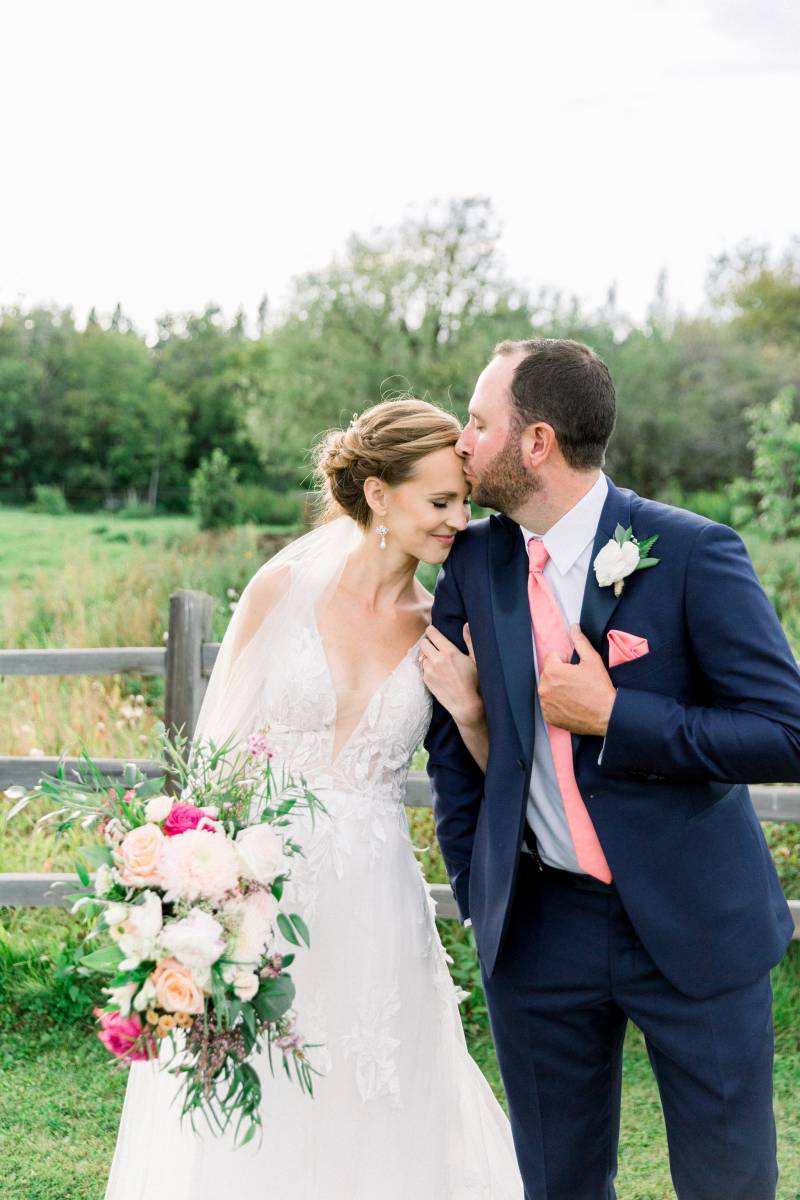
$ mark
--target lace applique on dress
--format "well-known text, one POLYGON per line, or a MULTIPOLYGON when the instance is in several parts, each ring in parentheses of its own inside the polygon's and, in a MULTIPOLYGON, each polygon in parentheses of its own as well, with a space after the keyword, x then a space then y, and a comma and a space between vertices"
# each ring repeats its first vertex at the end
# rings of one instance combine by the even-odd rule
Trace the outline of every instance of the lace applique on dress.
POLYGON ((400 1083, 393 1054, 401 1043, 391 1032, 393 1019, 399 1012, 401 1006, 399 990, 396 986, 389 992, 375 986, 367 996, 361 998, 356 1006, 357 1018, 352 1032, 341 1037, 345 1058, 354 1058, 356 1079, 361 1099, 365 1102, 386 1095, 390 1096, 394 1107, 401 1108, 400 1083))

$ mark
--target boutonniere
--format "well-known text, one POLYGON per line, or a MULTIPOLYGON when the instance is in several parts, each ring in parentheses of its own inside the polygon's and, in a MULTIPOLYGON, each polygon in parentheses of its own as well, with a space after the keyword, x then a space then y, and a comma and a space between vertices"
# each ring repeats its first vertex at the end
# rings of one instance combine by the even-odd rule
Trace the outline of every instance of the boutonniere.
POLYGON ((632 527, 625 529, 618 523, 614 535, 598 553, 593 564, 598 585, 602 587, 613 584, 615 597, 619 597, 623 592, 625 578, 635 571, 654 566, 660 561, 658 558, 649 556, 649 552, 659 535, 654 535, 640 542, 633 536, 632 527))

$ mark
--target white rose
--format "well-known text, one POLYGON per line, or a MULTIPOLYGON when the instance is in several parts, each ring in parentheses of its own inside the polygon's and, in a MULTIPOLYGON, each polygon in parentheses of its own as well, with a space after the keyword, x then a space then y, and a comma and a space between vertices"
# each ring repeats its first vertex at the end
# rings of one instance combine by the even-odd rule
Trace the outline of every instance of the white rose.
POLYGON ((120 949, 125 957, 119 965, 120 970, 134 970, 141 961, 157 957, 157 939, 162 927, 162 909, 160 896, 154 891, 147 890, 143 892, 144 903, 130 907, 127 919, 123 925, 124 932, 117 940, 120 949))
POLYGON ((253 973, 243 973, 236 976, 233 981, 234 990, 238 998, 244 1001, 249 1001, 255 996, 259 988, 259 978, 253 973))
POLYGON ((233 918, 234 934, 229 942, 228 956, 239 964, 257 965, 273 935, 275 921, 278 910, 278 903, 270 893, 260 890, 249 894, 244 898, 226 905, 226 914, 233 918))
POLYGON ((158 823, 166 819, 173 806, 173 802, 172 798, 166 795, 160 794, 150 798, 145 807, 145 815, 146 821, 151 822, 158 823))
POLYGON ((268 885, 277 877, 286 871, 288 867, 281 838, 264 822, 244 829, 237 835, 236 844, 242 866, 242 875, 246 878, 268 885))
POLYGON ((133 982, 113 988, 103 988, 102 990, 108 994, 110 1003, 118 1007, 121 1016, 125 1017, 129 1016, 131 1009, 131 1003, 138 986, 138 982, 133 982))
POLYGON ((192 908, 185 918, 169 924, 163 928, 159 944, 181 963, 193 970, 198 969, 205 970, 220 957, 225 948, 222 927, 214 917, 199 908, 192 908))
POLYGON ((601 550, 596 557, 593 564, 599 586, 607 586, 623 579, 633 572, 637 567, 640 557, 638 544, 630 540, 620 544, 612 538, 601 550))
POLYGON ((103 916, 104 921, 107 926, 116 926, 120 925, 127 919, 129 911, 129 906, 118 903, 111 903, 105 909, 103 916))

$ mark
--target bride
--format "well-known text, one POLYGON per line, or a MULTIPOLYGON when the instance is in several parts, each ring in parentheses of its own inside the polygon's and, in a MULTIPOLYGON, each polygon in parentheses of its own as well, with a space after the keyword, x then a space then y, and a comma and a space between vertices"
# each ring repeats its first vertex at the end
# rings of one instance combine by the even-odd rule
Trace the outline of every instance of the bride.
POLYGON ((434 920, 435 906, 411 844, 403 795, 412 756, 427 730, 432 703, 419 660, 433 598, 414 577, 419 561, 442 563, 469 518, 468 490, 454 446, 461 430, 455 418, 433 405, 410 399, 377 404, 317 448, 318 477, 328 506, 323 523, 260 567, 245 588, 224 637, 200 711, 195 737, 240 738, 265 727, 278 772, 282 762, 303 776, 328 809, 311 827, 306 813, 296 817, 291 835, 304 847, 285 889, 290 909, 306 917, 312 948, 299 951, 292 967, 298 1027, 307 1042, 317 1043, 313 1099, 286 1078, 277 1061, 273 1077, 263 1054, 254 1061, 263 1083, 263 1138, 240 1148, 181 1123, 178 1081, 151 1061, 131 1064, 106 1200, 216 1200, 224 1196, 271 1200, 519 1200, 523 1193, 508 1121, 466 1046, 455 988, 434 920))

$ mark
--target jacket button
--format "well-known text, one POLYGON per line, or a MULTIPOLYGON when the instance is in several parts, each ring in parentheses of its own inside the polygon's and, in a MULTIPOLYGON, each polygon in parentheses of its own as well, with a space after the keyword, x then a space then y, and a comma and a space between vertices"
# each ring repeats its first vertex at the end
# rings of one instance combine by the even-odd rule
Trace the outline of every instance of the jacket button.
POLYGON ((524 760, 522 759, 518 759, 517 764, 520 769, 525 769, 526 764, 524 760))

